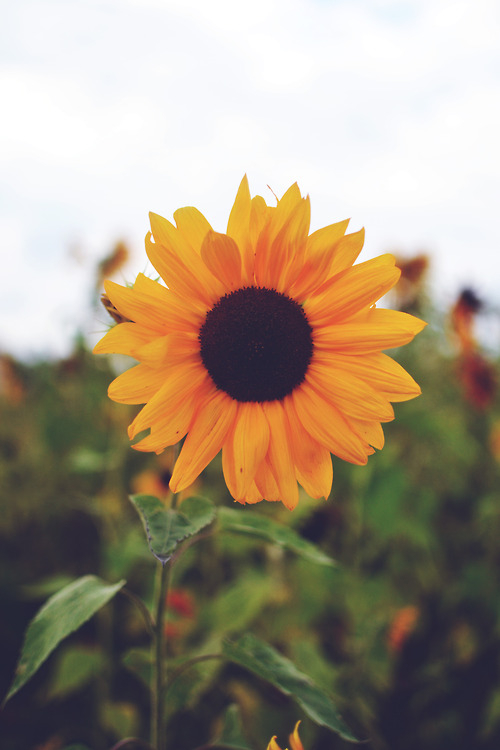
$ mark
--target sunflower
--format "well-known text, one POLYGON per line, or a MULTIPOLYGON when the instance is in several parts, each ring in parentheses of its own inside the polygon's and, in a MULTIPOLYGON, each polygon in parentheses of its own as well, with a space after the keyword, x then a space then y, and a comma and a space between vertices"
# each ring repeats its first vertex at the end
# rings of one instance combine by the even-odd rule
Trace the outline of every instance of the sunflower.
MULTIPOLYGON (((290 750, 304 750, 303 746, 298 733, 298 729, 300 722, 299 720, 295 727, 293 733, 289 737, 290 746, 290 750)), ((276 737, 273 737, 269 743, 267 750, 281 750, 276 741, 276 737)))
POLYGON ((160 452, 185 438, 170 481, 172 492, 185 490, 220 451, 226 485, 237 502, 281 501, 292 510, 298 502, 298 481, 312 498, 329 497, 332 481, 331 454, 358 465, 385 443, 381 424, 395 418, 391 403, 416 397, 421 391, 409 374, 381 351, 408 343, 426 324, 403 312, 375 308, 375 302, 397 282, 400 273, 389 253, 353 266, 364 243, 364 230, 346 234, 348 219, 309 234, 310 204, 295 183, 274 206, 268 206, 260 195, 251 198, 246 176, 239 187, 225 234, 215 232, 200 211, 190 206, 174 212, 175 225, 155 214, 150 215, 152 233, 146 235, 146 252, 165 285, 140 274, 130 289, 109 281, 105 283, 106 296, 122 318, 95 347, 96 353, 121 353, 134 357, 140 363, 117 377, 109 386, 109 398, 122 403, 145 405, 128 428, 136 450, 160 452))

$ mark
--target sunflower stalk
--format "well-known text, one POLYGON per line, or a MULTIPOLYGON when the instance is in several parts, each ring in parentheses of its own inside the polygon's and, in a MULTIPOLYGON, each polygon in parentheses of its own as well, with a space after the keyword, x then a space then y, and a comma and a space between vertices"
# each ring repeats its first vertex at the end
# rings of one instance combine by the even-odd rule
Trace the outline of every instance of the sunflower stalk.
MULTIPOLYGON (((166 750, 166 745, 164 709, 164 699, 167 669, 166 668, 166 646, 165 619, 168 606, 168 593, 171 579, 173 560, 171 558, 164 562, 158 562, 156 572, 154 606, 154 636, 152 646, 152 662, 153 666, 151 681, 151 743, 155 750, 166 750)), ((171 508, 175 510, 177 503, 177 495, 173 494, 171 508)))

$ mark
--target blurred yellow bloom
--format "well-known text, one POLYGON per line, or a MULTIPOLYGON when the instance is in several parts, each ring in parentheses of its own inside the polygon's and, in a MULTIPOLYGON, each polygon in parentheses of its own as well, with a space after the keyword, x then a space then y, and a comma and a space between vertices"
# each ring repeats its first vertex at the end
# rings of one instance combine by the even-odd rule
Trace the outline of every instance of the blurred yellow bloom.
MULTIPOLYGON (((289 750, 304 750, 303 746, 298 733, 298 728, 301 721, 298 721, 294 729, 293 733, 289 736, 289 740, 290 746, 289 750)), ((276 737, 273 737, 268 745, 267 750, 282 750, 279 746, 276 741, 276 737)))
POLYGON ((175 226, 162 217, 151 213, 151 231, 146 238, 147 254, 166 285, 140 275, 131 289, 109 281, 104 285, 116 319, 121 321, 96 345, 95 352, 116 352, 133 356, 141 363, 118 377, 109 387, 109 397, 122 403, 146 403, 128 429, 131 441, 148 431, 133 447, 137 450, 159 452, 185 438, 169 484, 174 493, 188 487, 221 449, 224 480, 237 502, 282 501, 290 510, 298 504, 298 481, 313 498, 328 497, 332 482, 331 453, 354 464, 366 464, 368 456, 385 444, 381 424, 395 418, 390 401, 403 401, 419 395, 420 388, 405 370, 381 351, 408 343, 426 324, 400 311, 377 309, 374 303, 395 285, 400 275, 393 256, 388 254, 353 266, 364 244, 364 230, 345 235, 348 220, 331 225, 309 235, 310 205, 295 183, 272 208, 259 196, 251 198, 245 177, 238 191, 225 234, 215 232, 201 213, 191 206, 174 212, 175 226))

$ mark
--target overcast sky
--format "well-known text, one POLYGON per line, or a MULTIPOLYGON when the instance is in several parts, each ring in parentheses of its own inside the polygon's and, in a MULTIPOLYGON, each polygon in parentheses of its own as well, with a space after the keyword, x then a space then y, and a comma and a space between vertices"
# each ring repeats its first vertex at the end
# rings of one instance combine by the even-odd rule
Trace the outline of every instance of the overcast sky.
POLYGON ((223 232, 240 178, 247 172, 252 192, 272 200, 267 184, 279 195, 294 181, 311 196, 313 229, 351 216, 353 229, 366 226, 365 258, 393 249, 408 256, 426 249, 433 259, 433 288, 440 304, 448 305, 462 286, 471 285, 494 304, 500 304, 500 43, 500 5, 497 0, 257 0, 244 4, 234 0, 20 0, 3 4, 0 34, 0 247, 2 266, 0 297, 0 348, 21 356, 66 354, 77 326, 96 340, 106 318, 89 312, 95 266, 122 237, 135 252, 124 273, 129 281, 146 268, 143 242, 150 209, 168 217, 181 205, 196 205, 215 227, 223 232))

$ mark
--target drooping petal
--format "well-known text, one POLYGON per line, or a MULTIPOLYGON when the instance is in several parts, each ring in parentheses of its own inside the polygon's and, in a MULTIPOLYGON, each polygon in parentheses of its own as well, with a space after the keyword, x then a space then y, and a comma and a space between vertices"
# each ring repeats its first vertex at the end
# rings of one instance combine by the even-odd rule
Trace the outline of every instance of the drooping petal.
POLYGON ((244 499, 255 476, 256 470, 264 459, 269 445, 269 427, 261 405, 257 403, 246 402, 238 404, 238 410, 233 429, 226 442, 223 449, 223 469, 227 485, 234 498, 239 501, 244 499))
POLYGON ((295 473, 289 433, 289 426, 283 406, 280 401, 273 401, 263 403, 264 412, 268 422, 270 431, 269 448, 267 455, 270 467, 280 493, 280 498, 287 508, 292 509, 298 504, 298 488, 295 473))
POLYGON ((318 442, 306 431, 297 415, 291 397, 287 397, 284 402, 284 406, 290 428, 290 440, 297 479, 304 489, 311 497, 318 498, 322 497, 327 498, 330 494, 333 478, 333 471, 330 451, 318 442))
POLYGON ((273 502, 281 501, 281 494, 279 489, 268 459, 266 458, 261 464, 256 472, 255 481, 256 487, 258 491, 266 501, 273 502))
POLYGON ((194 481, 208 464, 220 451, 232 427, 237 410, 237 403, 224 393, 216 391, 208 401, 201 405, 193 420, 180 454, 177 460, 170 483, 170 489, 174 492, 182 491, 194 481))

